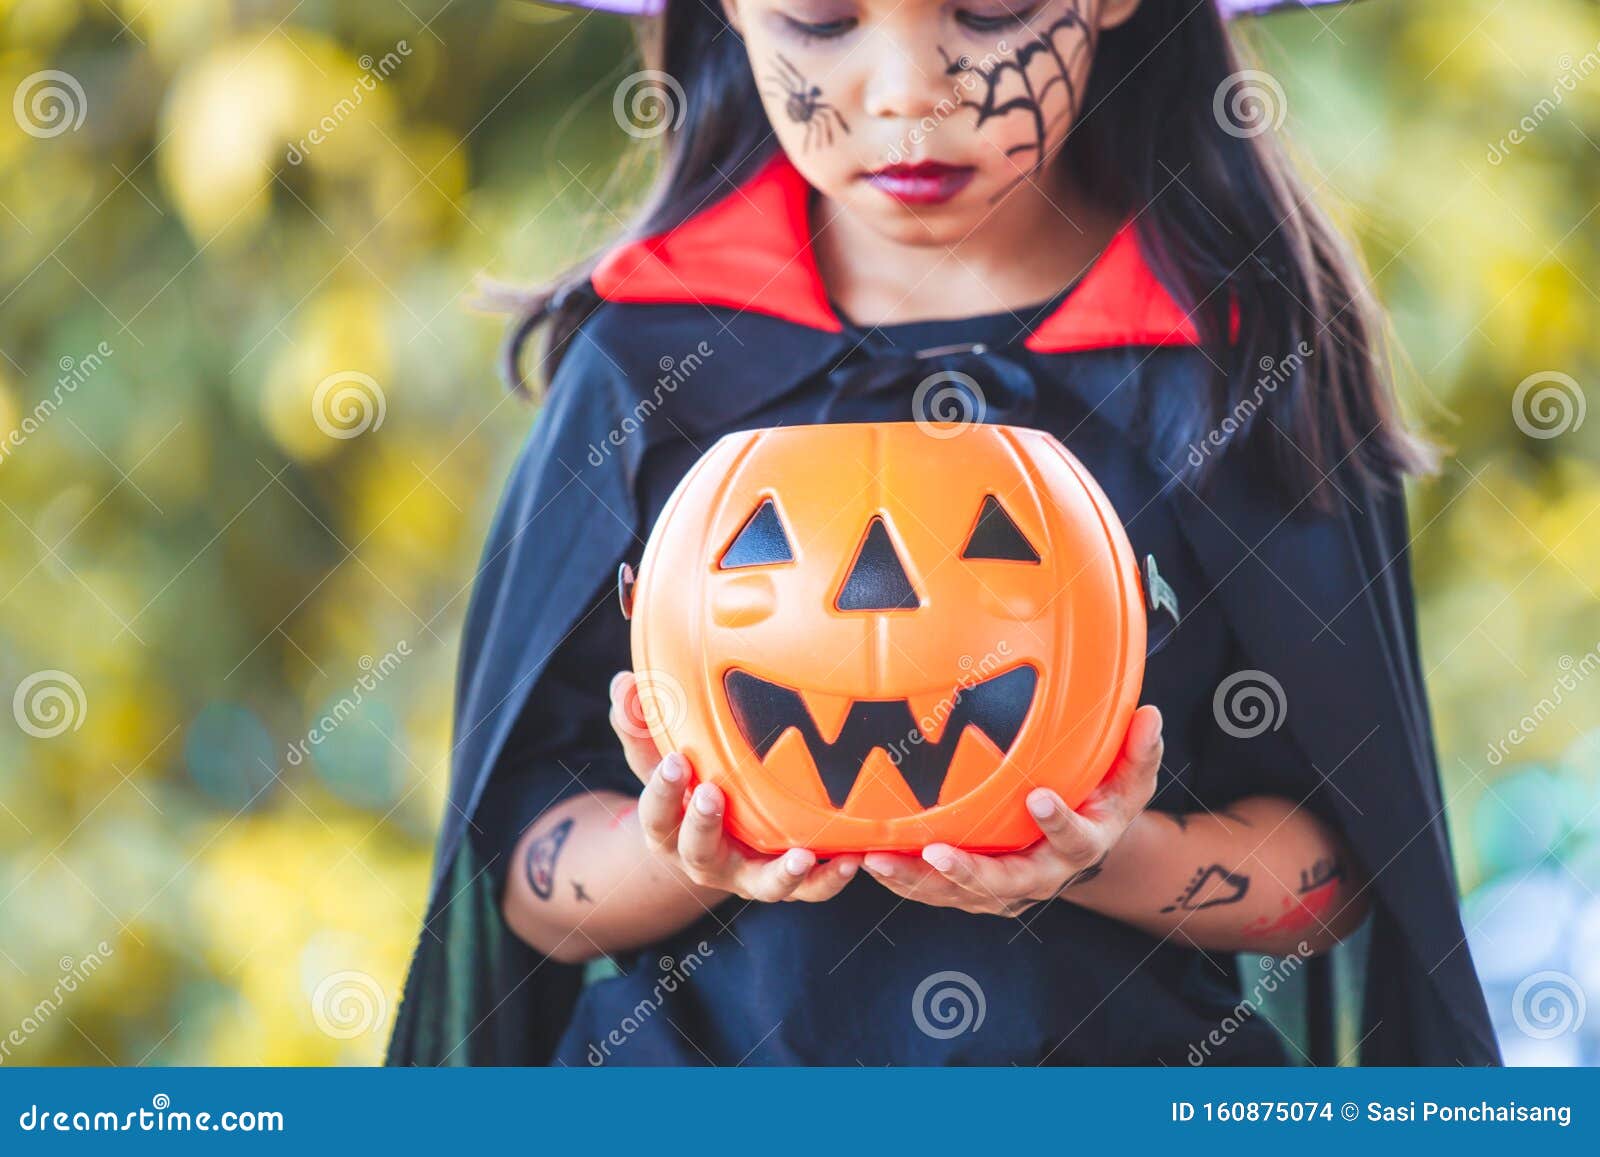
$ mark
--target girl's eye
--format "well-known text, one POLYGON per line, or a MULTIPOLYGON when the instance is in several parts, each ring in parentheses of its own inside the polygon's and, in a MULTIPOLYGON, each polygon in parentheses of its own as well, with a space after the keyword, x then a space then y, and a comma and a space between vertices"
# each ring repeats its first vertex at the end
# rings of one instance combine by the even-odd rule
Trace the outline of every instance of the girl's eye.
POLYGON ((1004 10, 996 14, 982 14, 964 11, 958 14, 957 18, 960 23, 976 32, 991 32, 1021 25, 1031 18, 1043 5, 1037 4, 1019 11, 1004 10))
POLYGON ((822 23, 809 23, 800 21, 788 16, 784 16, 787 25, 804 40, 819 40, 836 38, 843 35, 855 26, 854 18, 842 18, 822 23))

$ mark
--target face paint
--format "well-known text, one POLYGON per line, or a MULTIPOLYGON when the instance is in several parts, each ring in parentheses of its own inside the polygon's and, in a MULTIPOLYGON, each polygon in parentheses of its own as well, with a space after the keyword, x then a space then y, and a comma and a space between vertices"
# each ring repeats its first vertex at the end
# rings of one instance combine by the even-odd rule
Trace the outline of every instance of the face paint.
POLYGON ((575 823, 574 819, 569 817, 563 820, 549 831, 532 841, 527 848, 524 866, 527 880, 531 889, 537 897, 543 900, 550 899, 554 890, 555 868, 558 857, 575 823))
POLYGON ((1245 925, 1241 932, 1248 937, 1262 937, 1284 933, 1297 933, 1325 923, 1324 914, 1329 915, 1345 878, 1344 869, 1335 859, 1319 859, 1308 869, 1303 869, 1300 874, 1300 886, 1296 894, 1282 898, 1280 913, 1276 916, 1261 916, 1245 925))
POLYGON ((1318 858, 1310 868, 1301 870, 1299 892, 1304 893, 1311 892, 1323 887, 1332 882, 1345 880, 1344 868, 1336 860, 1328 858, 1318 858))
POLYGON ((1171 904, 1159 909, 1164 913, 1181 909, 1185 911, 1197 911, 1216 906, 1239 902, 1248 893, 1250 880, 1246 874, 1230 872, 1220 864, 1214 863, 1197 870, 1180 896, 1171 904))
POLYGON ((1030 152, 1035 155, 1029 169, 1014 179, 991 200, 998 198, 1041 169, 1049 158, 1047 144, 1053 128, 1062 118, 1075 118, 1080 101, 1071 71, 1085 48, 1093 55, 1096 31, 1075 6, 1010 56, 991 64, 973 64, 969 55, 953 58, 941 47, 945 75, 956 78, 964 87, 972 82, 963 79, 970 74, 983 94, 979 101, 961 97, 956 104, 974 110, 978 130, 995 118, 1018 114, 1032 117, 1033 143, 1012 146, 1005 151, 1008 157, 1030 152), (1057 86, 1065 89, 1066 105, 1062 111, 1046 120, 1045 104, 1057 86), (1064 57, 1054 41, 1066 30, 1078 34, 1070 54, 1064 57))
POLYGON ((1004 8, 989 1, 982 12, 925 0, 793 0, 740 0, 740 33, 759 99, 776 138, 808 182, 826 198, 830 211, 892 239, 915 246, 968 244, 981 232, 1008 246, 1075 232, 1066 209, 1081 201, 1072 175, 1051 161, 1084 106, 1095 41, 1088 38, 1109 0, 1009 0, 1004 8), (1003 219, 991 217, 1002 197, 1010 210, 1003 219))
POLYGON ((842 114, 832 105, 822 100, 820 87, 808 82, 795 66, 781 54, 775 54, 779 65, 771 76, 781 91, 762 89, 767 96, 783 99, 786 116, 794 123, 805 125, 802 151, 810 151, 815 144, 832 145, 834 141, 834 125, 847 134, 850 130, 842 114))

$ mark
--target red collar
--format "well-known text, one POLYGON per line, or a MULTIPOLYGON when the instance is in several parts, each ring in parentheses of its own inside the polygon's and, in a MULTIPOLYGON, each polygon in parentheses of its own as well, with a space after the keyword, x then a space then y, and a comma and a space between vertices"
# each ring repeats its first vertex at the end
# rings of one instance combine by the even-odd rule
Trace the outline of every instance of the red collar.
MULTIPOLYGON (((600 297, 619 302, 696 303, 756 311, 831 333, 844 328, 830 306, 810 244, 808 183, 781 150, 738 190, 666 232, 617 246, 602 258, 590 278, 600 297)), ((1142 255, 1132 222, 1125 223, 1064 302, 1031 333, 1023 344, 1037 353, 1056 353, 1131 346, 1196 345, 1197 328, 1162 286, 1142 255)))

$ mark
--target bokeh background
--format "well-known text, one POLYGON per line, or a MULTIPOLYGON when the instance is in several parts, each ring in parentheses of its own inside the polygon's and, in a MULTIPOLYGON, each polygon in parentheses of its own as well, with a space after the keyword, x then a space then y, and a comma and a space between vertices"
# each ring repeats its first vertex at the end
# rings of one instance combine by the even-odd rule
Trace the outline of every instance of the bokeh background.
MULTIPOLYGON (((504 0, 0 0, 0 699, 0 1028, 0 1063, 369 1063, 380 1058, 420 914, 445 781, 456 643, 481 538, 532 411, 495 380, 499 320, 475 306, 479 276, 534 282, 582 258, 618 229, 649 173, 649 133, 619 125, 612 100, 639 63, 623 21, 504 0)), ((1597 374, 1600 10, 1584 0, 1373 0, 1350 8, 1274 18, 1248 30, 1261 65, 1282 88, 1285 126, 1363 250, 1398 326, 1409 409, 1452 451, 1444 474, 1412 495, 1424 649, 1471 938, 1510 1061, 1600 1063, 1600 872, 1600 421, 1584 419, 1597 374)))

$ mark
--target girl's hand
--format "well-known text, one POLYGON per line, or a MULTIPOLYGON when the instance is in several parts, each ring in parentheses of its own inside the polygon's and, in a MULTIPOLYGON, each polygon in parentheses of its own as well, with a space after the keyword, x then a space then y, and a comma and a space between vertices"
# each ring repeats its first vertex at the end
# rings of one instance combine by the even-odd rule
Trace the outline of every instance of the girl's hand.
POLYGON ((936 906, 956 908, 973 913, 1018 916, 1037 902, 1052 900, 1065 889, 1099 874, 1100 863, 1153 796, 1163 748, 1160 711, 1150 704, 1136 710, 1118 760, 1111 773, 1075 813, 1066 807, 1058 792, 1038 787, 1027 795, 1027 808, 1038 824, 1043 839, 1021 852, 992 856, 966 852, 942 843, 926 846, 921 858, 880 852, 867 852, 862 866, 887 888, 903 897, 936 906))
POLYGON ((632 672, 621 672, 612 680, 610 721, 621 742, 630 767, 645 785, 638 807, 639 822, 647 848, 671 868, 697 886, 765 902, 792 900, 815 902, 833 898, 847 884, 861 864, 861 856, 837 856, 823 863, 808 849, 792 848, 778 856, 768 856, 752 850, 723 831, 724 796, 714 784, 702 783, 689 790, 692 780, 688 759, 676 752, 663 758, 631 705, 638 701, 632 672))

